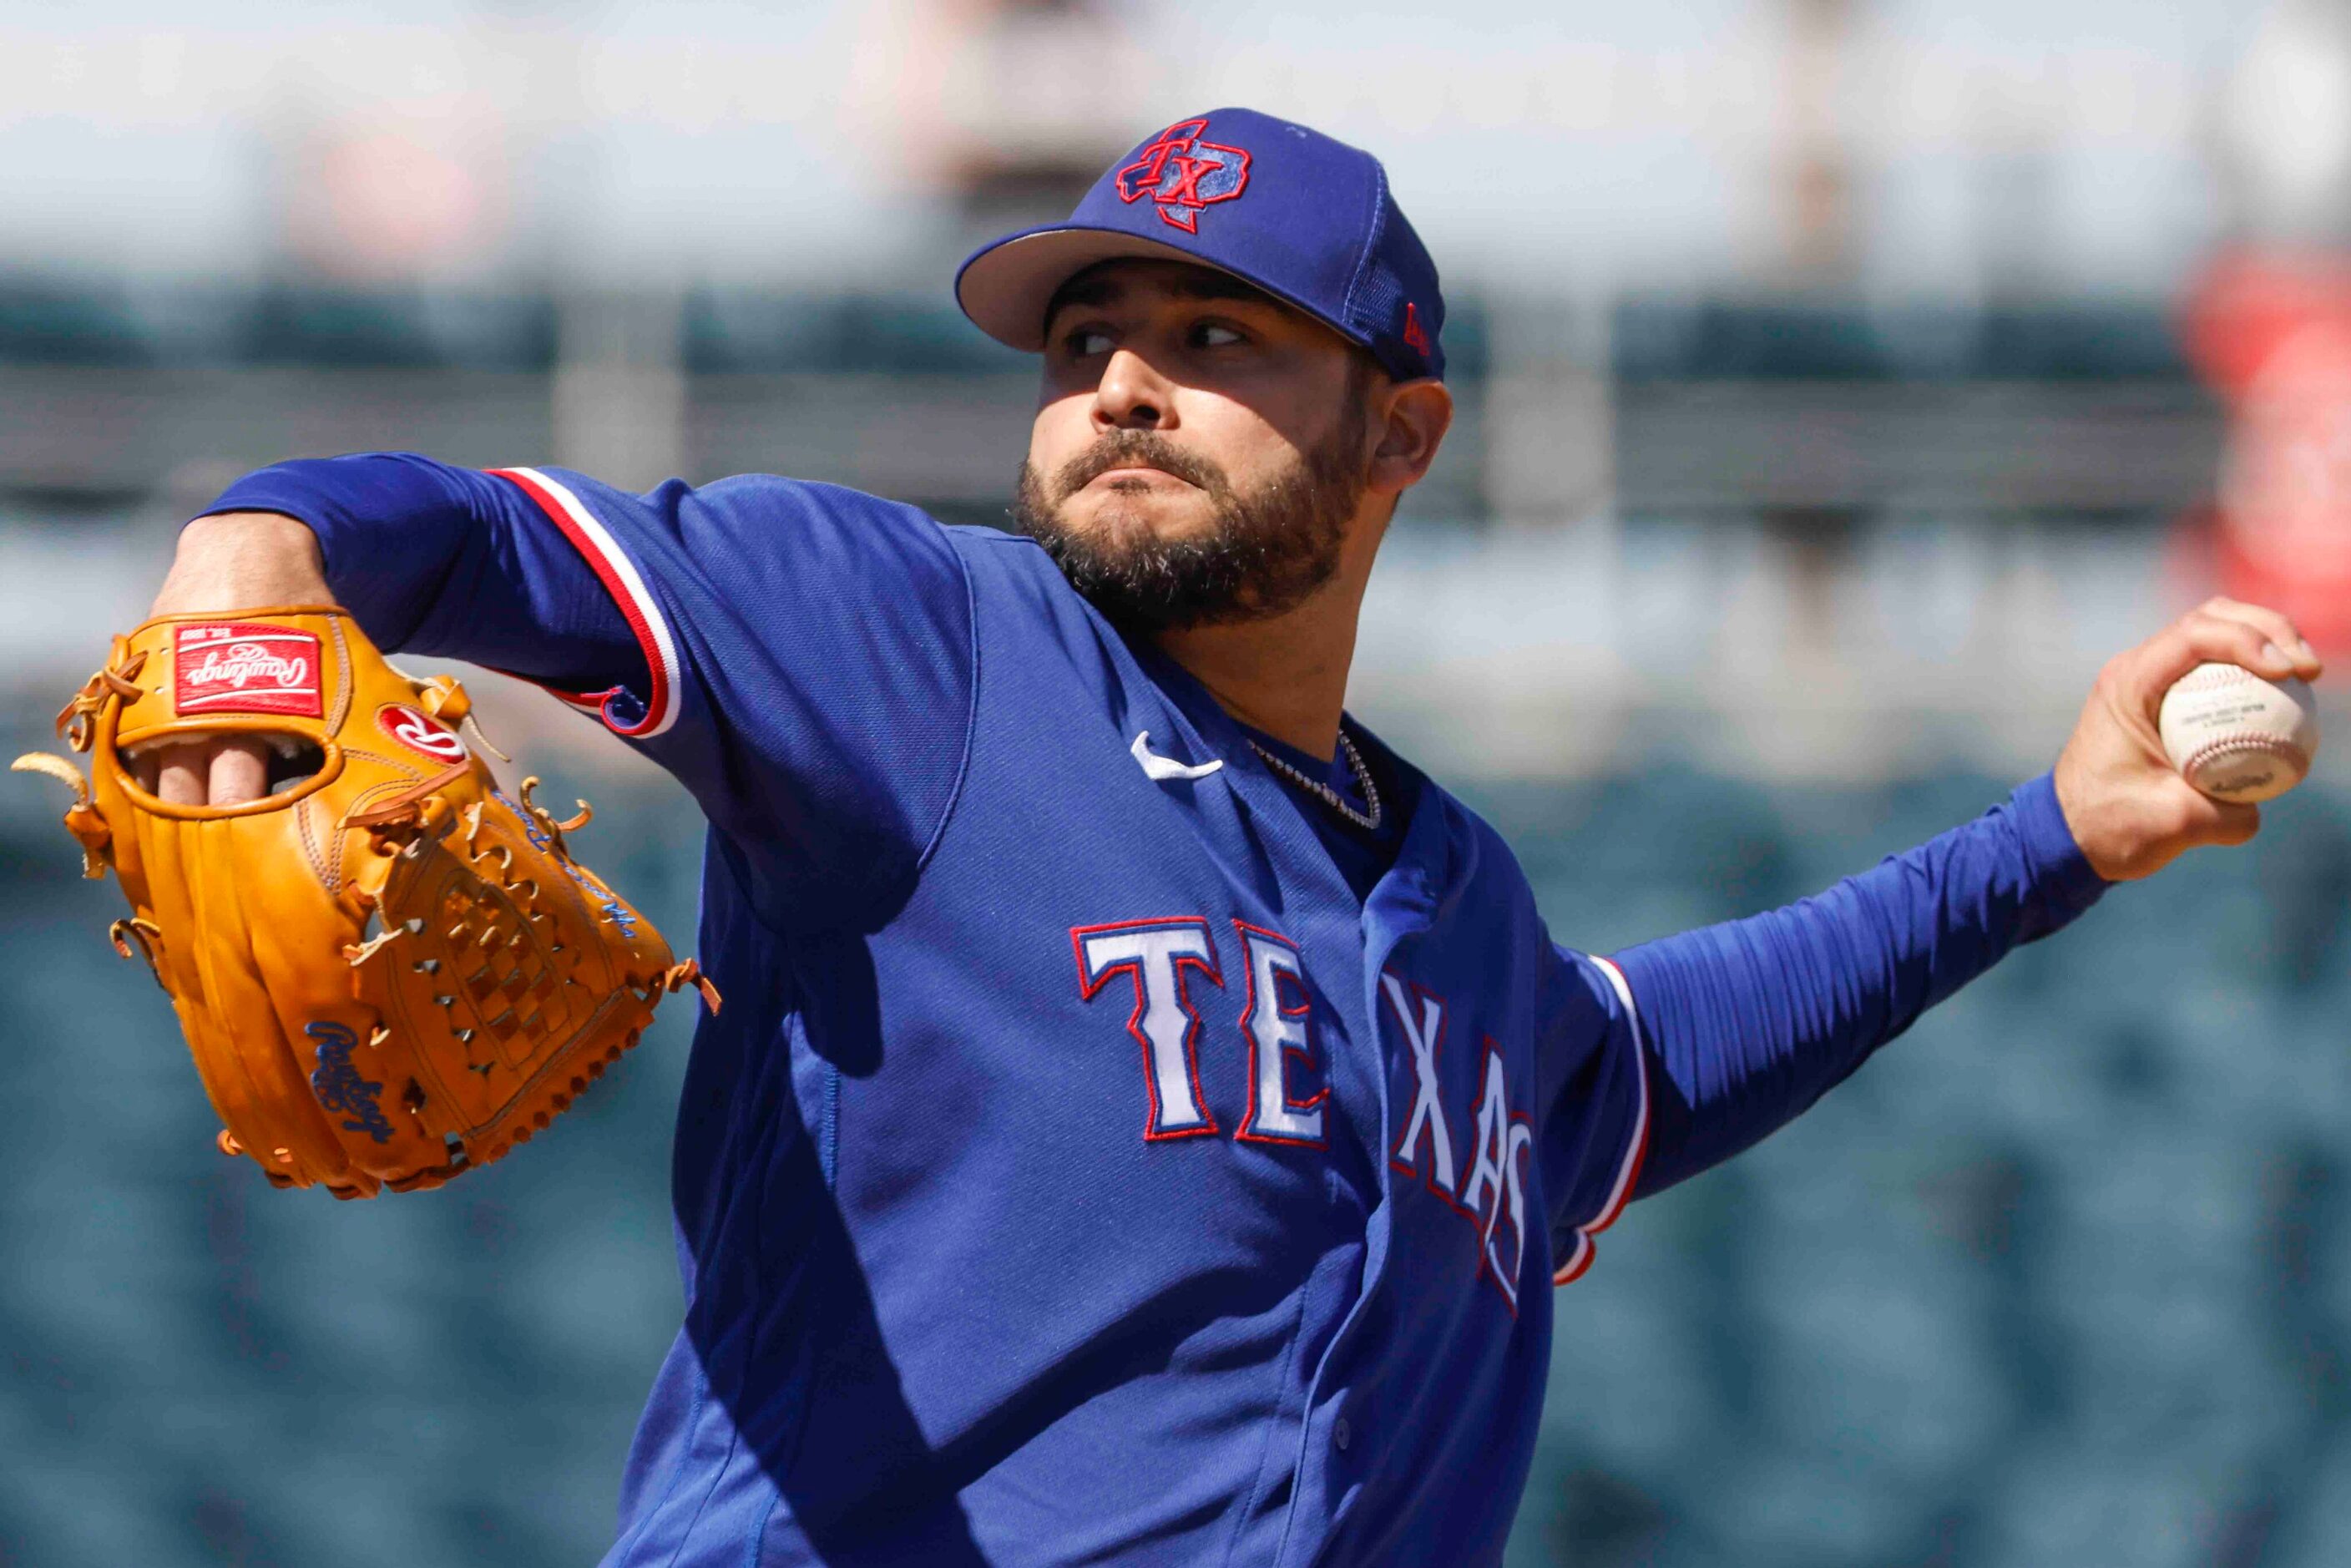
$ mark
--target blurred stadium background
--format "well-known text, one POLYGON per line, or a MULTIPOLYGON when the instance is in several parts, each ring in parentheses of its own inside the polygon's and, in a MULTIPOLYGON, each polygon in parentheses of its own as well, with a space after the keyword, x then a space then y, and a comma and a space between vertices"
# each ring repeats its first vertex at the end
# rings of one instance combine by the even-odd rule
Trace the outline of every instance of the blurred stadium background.
MULTIPOLYGON (((19 750, 153 591, 176 524, 238 471, 283 455, 402 446, 466 463, 557 461, 632 484, 762 468, 859 485, 965 521, 998 518, 1024 437, 1031 371, 961 323, 946 284, 970 241, 1059 211, 1113 152, 1184 111, 1246 101, 1376 150, 1447 277, 1461 423, 1376 582, 1353 706, 1492 813, 1520 847, 1562 938, 1596 951, 1794 897, 1980 810, 2051 759, 2097 663, 2216 586, 2276 598, 2351 655, 2351 14, 2344 0, 1690 0, 1676 5, 1043 0, 564 6, 57 5, 0 0, 0 726, 19 750)), ((2199 855, 1965 993, 1795 1128, 1738 1164, 1634 1211, 1563 1295, 1545 1438, 1510 1552, 1514 1565, 2321 1565, 2351 1563, 2350 795, 2326 767, 2246 853, 2199 855)), ((545 1144, 449 1191, 355 1207, 272 1192, 220 1156, 163 998, 103 946, 115 891, 79 883, 49 785, 0 790, 0 1565, 570 1564, 601 1552, 633 1414, 676 1319, 664 1166, 684 1011, 545 1144)), ((577 720, 507 689, 486 703, 496 738, 601 810, 586 852, 676 932, 690 930, 698 833, 683 796, 577 720)))

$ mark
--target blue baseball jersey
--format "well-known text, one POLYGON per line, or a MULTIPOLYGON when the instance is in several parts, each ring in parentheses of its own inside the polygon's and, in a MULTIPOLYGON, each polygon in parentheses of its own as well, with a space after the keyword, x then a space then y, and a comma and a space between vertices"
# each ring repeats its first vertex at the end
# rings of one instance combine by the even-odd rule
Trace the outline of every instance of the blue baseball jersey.
POLYGON ((1533 1451, 1553 1324, 1552 1286, 1576 1279, 1626 1201, 1726 1157, 1800 1112, 1940 995, 2098 896, 2043 779, 1976 821, 1800 905, 1598 959, 1553 942, 1510 851, 1483 821, 1354 727, 1396 819, 1367 864, 1328 839, 1330 807, 1285 778, 1181 667, 1105 623, 1032 542, 834 487, 761 476, 632 496, 558 470, 469 471, 386 455, 280 465, 241 480, 212 509, 283 511, 318 531, 334 591, 383 645, 489 664, 551 687, 675 774, 709 818, 698 949, 726 1005, 699 1021, 679 1113, 673 1184, 686 1312, 632 1447, 611 1564, 1498 1563, 1533 1451))

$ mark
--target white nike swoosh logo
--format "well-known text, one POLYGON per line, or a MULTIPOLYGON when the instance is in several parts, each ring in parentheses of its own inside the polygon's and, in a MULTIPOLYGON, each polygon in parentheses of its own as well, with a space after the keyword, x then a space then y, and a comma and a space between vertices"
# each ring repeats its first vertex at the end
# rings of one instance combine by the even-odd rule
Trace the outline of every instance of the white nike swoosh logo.
POLYGON ((1154 753, 1149 747, 1149 731, 1139 732, 1131 747, 1131 753, 1148 778, 1155 781, 1198 779, 1217 771, 1223 765, 1220 758, 1196 765, 1187 764, 1154 753))

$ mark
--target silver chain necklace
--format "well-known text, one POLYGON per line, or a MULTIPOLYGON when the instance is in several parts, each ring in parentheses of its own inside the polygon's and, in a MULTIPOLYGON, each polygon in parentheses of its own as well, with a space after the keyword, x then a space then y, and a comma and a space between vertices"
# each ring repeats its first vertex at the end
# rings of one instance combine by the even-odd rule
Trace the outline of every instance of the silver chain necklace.
POLYGON ((1337 739, 1366 802, 1367 811, 1358 811, 1327 783, 1310 776, 1252 739, 1249 742, 1254 751, 1270 768, 1322 800, 1347 821, 1370 832, 1378 831, 1384 810, 1371 774, 1358 749, 1342 729, 1337 739))

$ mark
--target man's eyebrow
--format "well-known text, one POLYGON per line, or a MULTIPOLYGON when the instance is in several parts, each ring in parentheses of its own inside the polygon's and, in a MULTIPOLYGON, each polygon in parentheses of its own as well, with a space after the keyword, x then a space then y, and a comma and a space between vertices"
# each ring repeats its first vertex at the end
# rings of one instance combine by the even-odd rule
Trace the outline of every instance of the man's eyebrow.
POLYGON ((1081 277, 1064 283, 1055 293, 1048 306, 1048 318, 1063 308, 1071 306, 1100 307, 1113 302, 1124 292, 1123 287, 1112 277, 1081 277))

